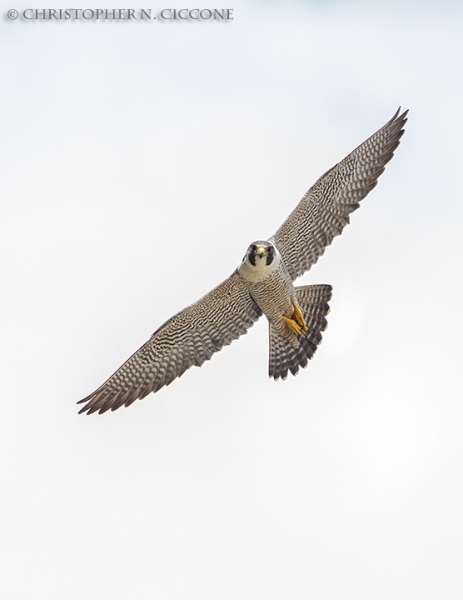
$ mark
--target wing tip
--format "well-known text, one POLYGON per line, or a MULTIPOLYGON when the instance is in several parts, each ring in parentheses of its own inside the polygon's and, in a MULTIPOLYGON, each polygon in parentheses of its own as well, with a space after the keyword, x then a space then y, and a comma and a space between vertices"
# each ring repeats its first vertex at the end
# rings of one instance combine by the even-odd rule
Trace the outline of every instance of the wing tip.
POLYGON ((404 110, 401 114, 400 112, 401 110, 401 106, 399 106, 397 110, 387 125, 389 125, 393 123, 400 126, 401 135, 402 135, 404 131, 404 127, 408 120, 408 117, 409 109, 404 110))

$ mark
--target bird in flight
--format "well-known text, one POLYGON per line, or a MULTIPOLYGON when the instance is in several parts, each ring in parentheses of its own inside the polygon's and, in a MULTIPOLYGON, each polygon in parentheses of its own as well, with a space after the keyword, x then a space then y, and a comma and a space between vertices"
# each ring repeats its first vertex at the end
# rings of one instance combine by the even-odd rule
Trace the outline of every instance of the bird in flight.
POLYGON ((359 207, 359 202, 373 189, 400 142, 409 111, 399 114, 400 108, 390 121, 322 176, 308 191, 287 219, 270 239, 252 242, 240 265, 231 276, 199 300, 173 316, 101 386, 79 402, 85 404, 80 413, 104 412, 126 406, 169 384, 192 366, 200 366, 217 352, 245 333, 265 313, 269 323, 269 375, 275 379, 286 379, 288 372, 296 376, 300 367, 306 367, 322 339, 332 289, 330 285, 313 285, 294 287, 293 281, 313 266, 325 250, 349 222, 349 215, 359 207))

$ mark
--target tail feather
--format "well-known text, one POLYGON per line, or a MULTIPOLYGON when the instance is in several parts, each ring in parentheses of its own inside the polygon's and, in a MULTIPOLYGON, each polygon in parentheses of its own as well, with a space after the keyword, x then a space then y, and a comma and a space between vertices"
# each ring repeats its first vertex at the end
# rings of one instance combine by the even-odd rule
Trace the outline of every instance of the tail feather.
POLYGON ((288 370, 295 376, 301 367, 305 368, 315 352, 322 339, 322 333, 327 325, 326 315, 330 312, 328 302, 331 297, 332 287, 328 285, 310 285, 296 288, 296 299, 308 328, 303 337, 299 338, 299 346, 295 348, 270 324, 269 376, 276 380, 280 378, 287 379, 288 370))

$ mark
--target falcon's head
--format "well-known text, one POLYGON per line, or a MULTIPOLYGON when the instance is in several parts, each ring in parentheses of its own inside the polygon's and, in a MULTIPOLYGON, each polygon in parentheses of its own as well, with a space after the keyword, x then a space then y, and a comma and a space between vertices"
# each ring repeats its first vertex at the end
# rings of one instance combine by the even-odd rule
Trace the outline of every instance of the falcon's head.
POLYGON ((256 241, 250 245, 244 258, 245 262, 254 267, 263 268, 272 264, 272 263, 275 258, 276 254, 274 245, 270 242, 266 241, 256 241))
POLYGON ((279 255, 275 246, 270 241, 256 241, 250 245, 244 257, 239 270, 242 276, 251 281, 258 281, 265 278, 278 267, 279 255))

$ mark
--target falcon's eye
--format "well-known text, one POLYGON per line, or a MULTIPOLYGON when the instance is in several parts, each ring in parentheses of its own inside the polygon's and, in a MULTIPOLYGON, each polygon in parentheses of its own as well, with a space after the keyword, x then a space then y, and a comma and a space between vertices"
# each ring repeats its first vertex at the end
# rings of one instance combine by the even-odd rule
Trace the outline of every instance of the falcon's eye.
POLYGON ((271 264, 273 262, 274 258, 274 248, 271 246, 268 247, 268 252, 266 260, 266 264, 267 266, 271 264))
POLYGON ((255 253, 257 249, 257 247, 253 244, 252 246, 251 244, 250 250, 248 255, 249 261, 251 265, 256 266, 255 257, 255 253))

